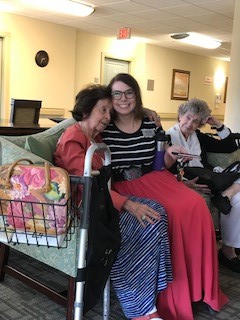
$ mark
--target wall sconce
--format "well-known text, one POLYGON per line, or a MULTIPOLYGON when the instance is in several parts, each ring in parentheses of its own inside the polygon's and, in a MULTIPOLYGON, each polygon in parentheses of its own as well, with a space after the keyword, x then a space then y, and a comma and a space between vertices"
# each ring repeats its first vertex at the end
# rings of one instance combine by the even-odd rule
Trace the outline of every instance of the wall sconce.
POLYGON ((226 77, 223 70, 221 69, 217 69, 214 75, 214 86, 217 92, 221 91, 225 82, 226 77))

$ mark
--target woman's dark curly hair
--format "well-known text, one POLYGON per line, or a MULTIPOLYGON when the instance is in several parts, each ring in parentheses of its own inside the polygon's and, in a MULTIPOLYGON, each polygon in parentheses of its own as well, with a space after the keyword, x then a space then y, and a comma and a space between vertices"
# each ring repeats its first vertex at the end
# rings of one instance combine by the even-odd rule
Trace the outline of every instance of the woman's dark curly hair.
POLYGON ((95 84, 91 84, 89 85, 88 85, 77 94, 76 99, 75 105, 72 111, 71 110, 73 118, 77 121, 80 121, 89 117, 93 109, 99 100, 103 99, 107 99, 111 100, 111 93, 110 88, 104 85, 95 84))
MULTIPOLYGON (((139 119, 142 119, 144 115, 143 106, 141 95, 141 90, 138 83, 130 74, 124 73, 119 73, 111 80, 108 86, 112 92, 112 88, 113 84, 117 81, 120 81, 126 84, 133 89, 135 93, 136 103, 135 110, 134 108, 135 117, 139 119)), ((112 115, 112 119, 115 119, 116 117, 114 110, 113 109, 112 115)))

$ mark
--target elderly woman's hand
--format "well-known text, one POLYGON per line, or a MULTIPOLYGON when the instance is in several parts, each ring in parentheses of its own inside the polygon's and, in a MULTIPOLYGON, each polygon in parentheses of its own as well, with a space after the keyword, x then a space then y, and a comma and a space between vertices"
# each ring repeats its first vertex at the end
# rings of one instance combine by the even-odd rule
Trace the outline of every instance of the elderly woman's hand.
POLYGON ((124 204, 123 207, 124 209, 137 218, 137 219, 143 227, 147 226, 144 224, 147 222, 151 224, 154 224, 154 220, 160 220, 160 215, 154 210, 148 206, 144 204, 138 203, 140 202, 135 202, 128 199, 124 204))
POLYGON ((190 188, 191 188, 199 192, 206 194, 210 194, 211 192, 211 191, 207 185, 203 184, 197 184, 197 180, 200 178, 196 177, 194 179, 190 180, 188 180, 184 181, 184 184, 190 188))
POLYGON ((144 112, 145 116, 149 118, 150 121, 154 121, 157 127, 161 127, 162 125, 161 126, 161 121, 160 117, 157 113, 156 111, 146 108, 144 108, 144 112))
POLYGON ((187 151, 183 146, 171 145, 173 146, 168 147, 165 153, 164 158, 166 168, 170 168, 177 160, 182 159, 183 162, 187 162, 193 159, 191 158, 193 157, 183 157, 180 155, 178 154, 187 153, 187 151))
POLYGON ((192 160, 192 157, 188 156, 190 157, 181 156, 181 154, 188 154, 187 150, 182 146, 173 145, 169 147, 168 147, 166 151, 166 152, 168 155, 170 157, 175 160, 175 161, 179 159, 183 159, 184 162, 191 160, 192 160))
POLYGON ((206 121, 207 124, 208 122, 208 124, 217 128, 220 128, 222 125, 221 121, 219 120, 215 117, 211 115, 211 116, 208 117, 206 121))

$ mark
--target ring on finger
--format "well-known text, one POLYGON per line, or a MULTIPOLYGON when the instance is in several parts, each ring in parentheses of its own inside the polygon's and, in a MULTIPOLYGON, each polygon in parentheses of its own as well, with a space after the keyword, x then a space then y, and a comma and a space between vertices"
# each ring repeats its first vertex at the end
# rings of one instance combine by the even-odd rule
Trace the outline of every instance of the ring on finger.
POLYGON ((146 220, 146 215, 143 215, 141 218, 142 221, 146 220))

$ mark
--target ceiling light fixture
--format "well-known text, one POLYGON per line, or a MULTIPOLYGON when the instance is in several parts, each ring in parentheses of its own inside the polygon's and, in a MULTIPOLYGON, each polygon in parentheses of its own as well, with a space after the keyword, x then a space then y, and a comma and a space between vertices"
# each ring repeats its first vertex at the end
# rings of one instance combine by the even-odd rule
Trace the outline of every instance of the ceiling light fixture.
POLYGON ((84 2, 77 0, 67 0, 71 2, 72 2, 72 7, 73 11, 74 9, 78 10, 79 14, 81 9, 81 11, 82 15, 80 16, 88 16, 92 14, 95 10, 94 7, 93 7, 85 2, 84 2))
POLYGON ((215 49, 221 46, 221 42, 210 37, 200 34, 192 32, 188 32, 190 33, 172 34, 171 37, 172 38, 181 42, 188 44, 197 46, 208 49, 215 49))
POLYGON ((75 0, 23 0, 24 3, 35 8, 39 8, 47 10, 54 12, 56 12, 73 15, 81 17, 85 17, 90 15, 94 12, 95 8, 87 4, 75 0))

